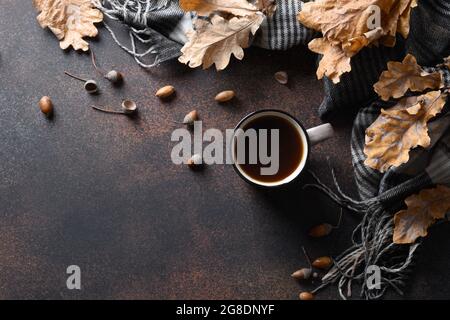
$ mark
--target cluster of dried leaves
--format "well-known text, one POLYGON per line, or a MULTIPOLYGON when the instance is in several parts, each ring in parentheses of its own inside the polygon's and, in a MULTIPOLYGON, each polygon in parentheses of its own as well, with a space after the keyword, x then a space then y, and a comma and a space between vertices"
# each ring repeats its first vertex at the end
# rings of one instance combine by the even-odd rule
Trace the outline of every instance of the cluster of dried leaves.
POLYGON ((88 51, 89 45, 82 37, 95 37, 98 31, 94 24, 103 21, 103 14, 93 6, 91 0, 33 0, 33 4, 40 13, 37 19, 42 28, 49 28, 60 41, 60 48, 65 49, 71 46, 76 50, 88 51))
POLYGON ((379 117, 366 131, 365 153, 367 157, 365 161, 366 165, 381 172, 387 171, 390 167, 399 165, 408 162, 410 149, 420 146, 425 148, 430 145, 427 122, 443 110, 448 94, 448 88, 444 88, 444 80, 442 74, 438 71, 430 73, 421 68, 414 57, 409 54, 400 62, 389 62, 387 71, 382 72, 379 80, 374 86, 375 90, 385 102, 391 98, 400 99, 395 106, 386 110, 382 109, 379 117), (422 93, 418 95, 403 97, 408 91, 422 93))
POLYGON ((187 35, 189 40, 181 50, 182 54, 179 61, 193 68, 203 65, 204 70, 215 64, 217 70, 222 70, 226 68, 229 63, 232 54, 239 60, 243 59, 244 55, 243 49, 249 47, 251 36, 256 33, 264 19, 265 15, 272 15, 276 8, 273 0, 257 0, 252 3, 246 0, 180 0, 180 6, 185 12, 195 11, 199 17, 194 24, 194 29, 187 35))
POLYGON ((298 16, 299 21, 306 26, 322 33, 322 38, 316 38, 309 43, 310 50, 323 55, 317 71, 317 77, 320 79, 326 76, 335 83, 340 82, 341 75, 351 71, 351 58, 365 47, 382 44, 388 46, 394 46, 396 41, 396 33, 400 33, 405 39, 409 33, 409 24, 411 9, 417 5, 417 0, 318 0, 304 4, 298 16))
MULTIPOLYGON (((365 153, 367 157, 365 161, 366 165, 381 172, 385 172, 390 168, 399 166, 409 161, 409 151, 419 146, 425 148, 429 146, 431 142, 428 133, 428 122, 443 110, 448 96, 449 88, 444 87, 444 81, 441 71, 428 72, 418 65, 415 57, 409 54, 400 62, 388 62, 388 69, 382 73, 374 88, 382 100, 397 99, 397 104, 386 110, 382 108, 381 113, 374 123, 366 130, 365 153), (414 92, 419 94, 410 96, 414 92)), ((407 209, 396 213, 394 221, 395 225, 393 239, 394 243, 402 244, 413 243, 417 238, 426 236, 428 227, 438 219, 442 219, 450 209, 450 188, 443 186, 438 186, 437 188, 424 190, 406 199, 407 209)), ((450 69, 450 57, 447 57, 442 65, 450 69)))

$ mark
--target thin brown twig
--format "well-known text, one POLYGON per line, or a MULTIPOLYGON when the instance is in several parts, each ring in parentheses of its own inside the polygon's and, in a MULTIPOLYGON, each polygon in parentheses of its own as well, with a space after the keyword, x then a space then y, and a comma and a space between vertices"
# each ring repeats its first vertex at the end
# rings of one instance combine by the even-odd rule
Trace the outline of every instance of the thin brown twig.
POLYGON ((87 80, 74 75, 66 71, 63 72, 68 76, 80 81, 85 82, 87 82, 87 80))
POLYGON ((93 65, 95 69, 99 74, 104 75, 105 72, 97 66, 95 55, 93 50, 91 48, 91 60, 93 65))
POLYGON ((91 105, 92 108, 99 111, 106 113, 117 114, 124 114, 126 113, 122 111, 118 111, 105 109, 101 107, 93 105, 91 105))
POLYGON ((302 250, 306 258, 310 268, 312 268, 312 265, 311 260, 307 252, 306 253, 306 248, 305 250, 304 246, 302 246, 302 250))

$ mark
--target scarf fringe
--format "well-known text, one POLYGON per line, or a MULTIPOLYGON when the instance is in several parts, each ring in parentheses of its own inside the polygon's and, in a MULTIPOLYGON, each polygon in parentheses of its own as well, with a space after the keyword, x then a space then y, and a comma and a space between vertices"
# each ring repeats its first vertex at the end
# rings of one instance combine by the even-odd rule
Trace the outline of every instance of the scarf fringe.
POLYGON ((173 1, 167 0, 144 0, 140 1, 120 0, 92 0, 95 6, 107 17, 111 20, 120 22, 127 28, 130 41, 130 48, 122 43, 118 38, 109 24, 104 21, 103 23, 117 45, 132 56, 141 67, 148 69, 158 65, 163 62, 176 58, 181 54, 180 52, 182 45, 157 31, 150 26, 151 22, 149 18, 151 14, 159 11, 168 9, 173 5, 173 1), (138 51, 136 43, 139 43, 146 48, 142 53, 138 51), (150 63, 143 61, 149 55, 153 56, 150 63))
POLYGON ((388 288, 394 289, 398 294, 403 295, 402 287, 404 287, 407 276, 413 263, 413 257, 420 243, 409 245, 397 245, 392 242, 394 226, 393 215, 404 203, 398 199, 402 198, 413 189, 413 184, 409 183, 410 188, 402 188, 403 192, 392 192, 389 206, 385 205, 386 196, 378 197, 363 201, 357 201, 344 194, 338 183, 333 169, 332 174, 337 193, 331 189, 318 179, 314 173, 310 172, 316 183, 304 185, 304 188, 314 188, 320 190, 341 207, 362 215, 362 221, 354 230, 352 236, 353 245, 336 258, 332 267, 322 279, 322 284, 313 291, 313 294, 332 284, 337 284, 339 295, 345 300, 352 296, 352 290, 356 282, 360 285, 360 297, 369 300, 382 298, 388 288), (372 286, 371 278, 373 271, 371 265, 379 268, 381 277, 377 286, 372 286))

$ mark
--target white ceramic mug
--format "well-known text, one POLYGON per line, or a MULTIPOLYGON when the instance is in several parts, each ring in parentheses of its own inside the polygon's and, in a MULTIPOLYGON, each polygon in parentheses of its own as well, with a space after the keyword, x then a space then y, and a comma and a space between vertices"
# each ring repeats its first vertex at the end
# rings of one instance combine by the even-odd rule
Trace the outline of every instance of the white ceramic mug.
POLYGON ((333 137, 334 133, 333 127, 328 123, 312 128, 306 130, 304 126, 295 118, 289 114, 283 111, 271 109, 264 109, 249 114, 242 119, 235 128, 235 134, 232 138, 231 147, 231 151, 234 169, 243 179, 251 184, 262 187, 270 188, 283 186, 297 179, 304 170, 308 160, 311 146, 333 137), (256 119, 265 116, 280 117, 288 121, 298 132, 303 149, 302 156, 296 169, 288 176, 279 181, 271 182, 266 182, 258 180, 248 175, 240 165, 237 160, 236 149, 236 133, 239 129, 243 129, 250 123, 256 119))

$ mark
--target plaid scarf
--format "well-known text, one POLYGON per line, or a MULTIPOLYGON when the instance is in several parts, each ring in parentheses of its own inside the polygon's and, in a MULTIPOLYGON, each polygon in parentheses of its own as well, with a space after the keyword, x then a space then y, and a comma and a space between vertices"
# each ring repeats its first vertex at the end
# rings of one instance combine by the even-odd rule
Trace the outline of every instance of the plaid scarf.
MULTIPOLYGON (((335 260, 334 266, 322 280, 322 284, 317 290, 336 282, 341 297, 345 299, 350 295, 353 280, 362 282, 361 296, 368 299, 380 298, 389 287, 400 293, 406 277, 406 272, 420 243, 409 245, 396 245, 392 243, 393 223, 393 214, 401 208, 406 197, 434 184, 445 184, 450 186, 450 115, 448 103, 440 116, 430 122, 429 134, 432 142, 428 149, 419 148, 412 151, 409 162, 397 168, 393 168, 382 174, 364 165, 365 130, 373 123, 380 113, 381 108, 389 108, 392 104, 377 100, 372 86, 378 80, 388 61, 400 61, 408 52, 413 54, 421 66, 435 66, 450 54, 450 2, 446 0, 419 1, 419 6, 412 11, 410 37, 406 40, 399 38, 394 48, 381 47, 365 48, 352 59, 352 72, 343 75, 339 84, 335 85, 328 79, 324 79, 325 97, 319 109, 321 118, 329 118, 338 113, 359 111, 354 122, 351 144, 351 149, 356 181, 361 199, 353 199, 342 193, 335 178, 336 192, 315 178, 317 183, 308 186, 322 190, 341 206, 361 215, 361 222, 352 235, 353 245, 335 260), (382 271, 381 288, 370 291, 366 284, 367 268, 371 265, 378 265, 382 271)), ((119 42, 107 23, 106 26, 119 46, 131 54, 142 67, 150 67, 179 56, 181 48, 186 41, 185 32, 192 27, 192 15, 183 13, 176 0, 93 0, 110 20, 121 21, 129 31, 130 43, 128 47, 119 42), (154 60, 147 64, 142 60, 150 54, 154 60), (136 42, 140 43, 142 50, 138 51, 136 42)), ((306 28, 299 23, 296 17, 304 2, 295 0, 277 0, 277 11, 272 17, 265 20, 253 41, 253 45, 273 50, 285 50, 299 44, 307 44, 317 33, 306 28)), ((449 70, 442 70, 448 86, 450 82, 449 70)))
MULTIPOLYGON (((186 32, 192 28, 192 20, 195 15, 186 14, 179 8, 178 0, 93 0, 95 5, 104 13, 109 20, 121 22, 128 29, 130 40, 129 45, 124 45, 116 36, 112 28, 105 21, 105 26, 112 36, 115 42, 124 50, 134 56, 138 64, 145 68, 151 68, 163 62, 176 58, 181 55, 180 50, 187 41, 186 32), (151 62, 144 62, 143 58, 150 56, 151 62), (141 50, 137 48, 136 43, 140 44, 141 50)), ((265 19, 261 26, 257 35, 253 41, 253 45, 272 50, 285 50, 299 44, 306 44, 313 38, 316 33, 306 28, 299 23, 296 16, 301 9, 303 2, 295 0, 277 0, 277 11, 270 19, 265 19)))

